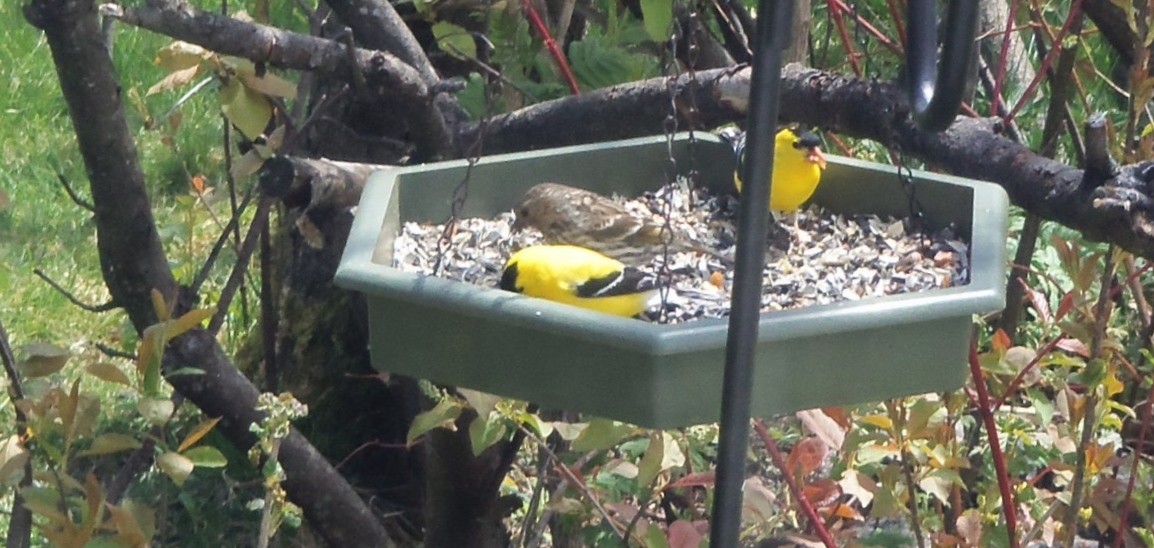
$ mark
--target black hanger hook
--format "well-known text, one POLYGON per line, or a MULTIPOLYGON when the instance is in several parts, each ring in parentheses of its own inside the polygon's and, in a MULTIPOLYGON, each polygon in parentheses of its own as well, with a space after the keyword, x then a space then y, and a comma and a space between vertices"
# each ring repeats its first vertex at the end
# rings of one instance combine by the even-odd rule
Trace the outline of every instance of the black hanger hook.
POLYGON ((937 55, 937 0, 907 0, 907 23, 908 35, 907 64, 908 68, 907 95, 913 107, 916 121, 923 128, 939 132, 950 126, 956 117, 965 88, 975 40, 978 17, 978 0, 949 0, 948 10, 944 25, 944 38, 940 67, 937 55))

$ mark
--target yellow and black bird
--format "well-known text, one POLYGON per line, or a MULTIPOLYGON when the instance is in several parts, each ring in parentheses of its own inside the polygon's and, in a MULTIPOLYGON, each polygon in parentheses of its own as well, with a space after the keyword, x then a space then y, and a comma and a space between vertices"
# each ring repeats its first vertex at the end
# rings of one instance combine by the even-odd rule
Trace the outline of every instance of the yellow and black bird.
MULTIPOLYGON (((540 230, 546 244, 564 244, 585 247, 631 266, 639 266, 664 253, 665 241, 662 222, 635 214, 623 205, 597 193, 557 183, 546 182, 536 185, 528 190, 514 211, 516 218, 513 227, 515 231, 530 226, 540 230)), ((689 241, 683 234, 670 234, 668 250, 672 253, 682 251, 705 253, 724 259, 716 251, 689 241)))
MULTIPOLYGON (((796 212, 812 196, 819 184, 826 161, 820 147, 821 141, 814 133, 793 128, 784 128, 777 133, 775 139, 773 178, 769 207, 776 216, 796 212)), ((746 160, 745 147, 745 133, 740 133, 736 135, 724 133, 720 135, 733 146, 738 158, 737 168, 734 174, 735 185, 739 193, 742 186, 741 171, 746 160)))
POLYGON ((506 264, 498 286, 502 289, 614 315, 629 317, 636 316, 655 303, 657 292, 654 278, 618 261, 586 248, 569 245, 538 245, 525 248, 513 254, 506 264))

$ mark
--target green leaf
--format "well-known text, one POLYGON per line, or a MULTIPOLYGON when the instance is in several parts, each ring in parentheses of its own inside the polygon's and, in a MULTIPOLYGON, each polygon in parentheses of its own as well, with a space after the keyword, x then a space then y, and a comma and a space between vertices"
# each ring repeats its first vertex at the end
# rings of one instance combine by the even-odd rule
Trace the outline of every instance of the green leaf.
POLYGON ((664 450, 665 446, 662 442, 662 433, 655 431, 650 436, 648 446, 638 466, 637 485, 639 489, 649 486, 661 470, 661 464, 664 457, 664 450))
POLYGON ((95 438, 89 448, 78 453, 78 456, 95 456, 109 454, 138 448, 142 445, 138 439, 124 434, 112 433, 103 434, 95 438))
POLYGON ((672 0, 640 0, 640 6, 643 16, 644 27, 650 39, 659 43, 667 41, 671 33, 673 18, 672 0))
POLYGON ((445 399, 438 403, 433 409, 420 413, 414 418, 407 436, 406 444, 410 446, 419 438, 430 430, 439 427, 450 427, 459 416, 462 410, 461 404, 454 399, 445 399))
POLYGON ((597 89, 646 78, 656 73, 656 65, 654 59, 611 44, 606 39, 588 35, 584 40, 571 43, 568 53, 571 67, 583 89, 597 89))
POLYGON ((1054 404, 1053 399, 1040 391, 1036 389, 1029 389, 1027 393, 1037 414, 1039 422, 1038 425, 1043 427, 1052 423, 1054 412, 1054 404))
POLYGON ((214 468, 221 468, 227 465, 228 461, 224 454, 216 448, 208 445, 192 448, 182 453, 187 458, 197 467, 214 468))
POLYGON ((150 423, 156 425, 165 424, 174 411, 174 405, 172 401, 168 399, 159 399, 148 398, 139 400, 137 408, 142 417, 150 423))
POLYGON ((573 440, 571 450, 578 452, 586 452, 606 449, 616 444, 634 432, 635 428, 631 425, 605 419, 593 419, 585 429, 573 440))
POLYGON ((660 526, 655 523, 650 523, 646 530, 645 539, 645 544, 646 548, 669 548, 669 543, 665 533, 660 526))
POLYGON ((467 30, 455 24, 443 21, 439 21, 431 26, 434 37, 437 41, 438 48, 453 57, 464 60, 476 59, 476 46, 472 36, 467 30))
POLYGON ((464 388, 458 388, 457 390, 477 413, 479 417, 487 418, 496 407, 497 403, 501 401, 501 397, 483 392, 464 388))
POLYGON ((479 456, 484 450, 500 441, 504 437, 508 430, 504 419, 498 415, 490 414, 487 418, 483 419, 479 416, 472 421, 469 428, 469 434, 472 448, 474 456, 479 456))
POLYGON ((218 96, 222 112, 229 121, 234 125, 249 139, 255 139, 263 133, 272 115, 272 106, 267 97, 260 93, 244 85, 239 78, 233 78, 219 90, 218 96))

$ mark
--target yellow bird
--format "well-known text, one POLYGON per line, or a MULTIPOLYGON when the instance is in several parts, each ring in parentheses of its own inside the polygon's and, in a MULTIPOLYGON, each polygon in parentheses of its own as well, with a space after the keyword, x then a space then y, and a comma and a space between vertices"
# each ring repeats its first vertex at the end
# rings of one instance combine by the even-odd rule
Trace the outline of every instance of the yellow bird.
MULTIPOLYGON (((796 212, 813 194, 819 184, 826 161, 820 147, 820 139, 811 132, 786 128, 776 133, 773 173, 773 182, 769 204, 771 212, 778 215, 796 212)), ((735 186, 740 193, 742 185, 740 174, 745 161, 745 134, 725 136, 721 135, 732 143, 738 158, 738 165, 734 174, 735 186)))
POLYGON ((657 293, 654 279, 638 270, 586 248, 569 245, 538 245, 525 248, 513 254, 507 262, 499 285, 501 289, 614 315, 632 317, 646 310, 657 293))

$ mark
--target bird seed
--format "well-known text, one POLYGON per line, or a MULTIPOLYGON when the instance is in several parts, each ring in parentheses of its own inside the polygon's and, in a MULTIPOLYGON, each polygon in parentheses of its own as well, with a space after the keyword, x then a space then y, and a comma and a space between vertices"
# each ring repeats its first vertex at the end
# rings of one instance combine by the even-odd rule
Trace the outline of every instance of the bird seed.
MULTIPOLYGON (((909 219, 881 218, 875 215, 842 215, 812 206, 797 213, 796 224, 789 216, 773 224, 769 233, 763 281, 761 311, 767 312, 964 285, 969 281, 969 246, 949 227, 930 232, 915 228, 909 219)), ((673 289, 663 293, 663 305, 646 312, 644 320, 671 323, 727 316, 732 285, 737 203, 732 195, 713 195, 702 189, 689 190, 683 181, 633 199, 614 197, 637 215, 651 215, 663 221, 666 207, 673 232, 717 251, 720 257, 688 252, 671 253, 640 267, 673 289)), ((515 250, 542 243, 540 234, 532 229, 512 232, 514 216, 510 210, 491 219, 469 218, 457 219, 442 256, 438 249, 445 226, 406 222, 395 241, 393 266, 403 271, 431 275, 441 256, 440 277, 496 288, 506 261, 515 250)))

